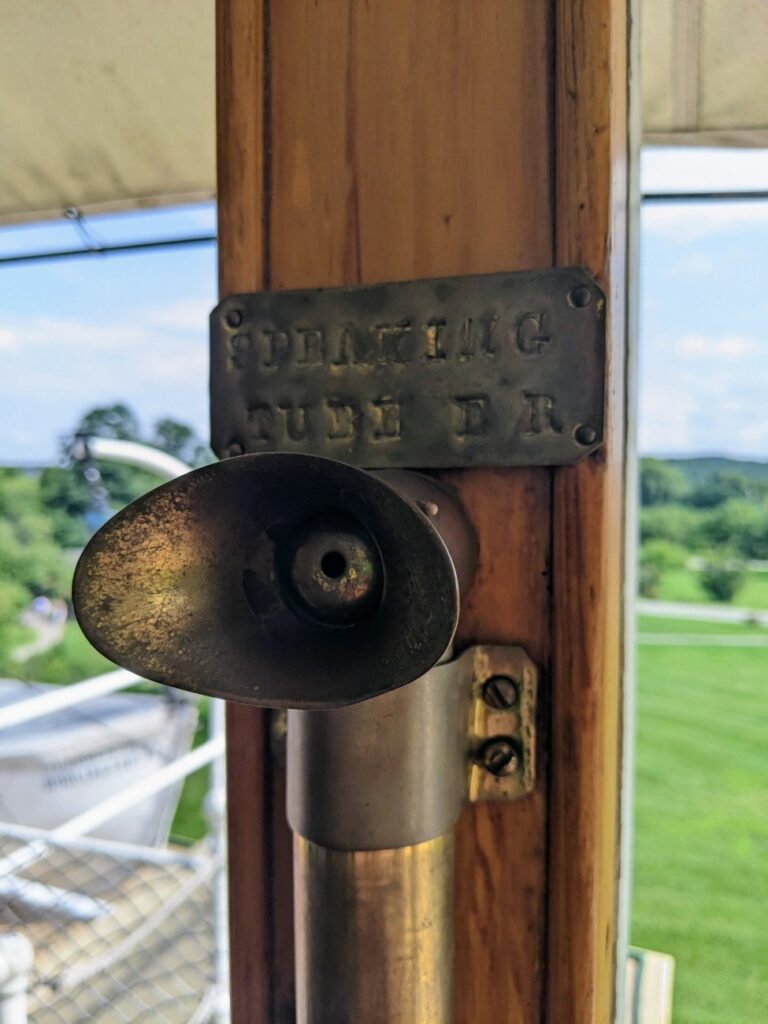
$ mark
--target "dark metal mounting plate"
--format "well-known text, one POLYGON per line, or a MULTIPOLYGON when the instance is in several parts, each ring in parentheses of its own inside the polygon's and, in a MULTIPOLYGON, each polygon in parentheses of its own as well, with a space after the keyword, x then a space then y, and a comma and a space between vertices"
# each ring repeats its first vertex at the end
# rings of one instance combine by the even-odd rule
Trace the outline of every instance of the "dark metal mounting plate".
POLYGON ((605 298, 590 276, 579 268, 566 268, 425 280, 369 286, 246 294, 226 297, 211 314, 211 380, 212 444, 218 456, 277 451, 322 455, 367 469, 572 464, 599 445, 603 435, 605 298))

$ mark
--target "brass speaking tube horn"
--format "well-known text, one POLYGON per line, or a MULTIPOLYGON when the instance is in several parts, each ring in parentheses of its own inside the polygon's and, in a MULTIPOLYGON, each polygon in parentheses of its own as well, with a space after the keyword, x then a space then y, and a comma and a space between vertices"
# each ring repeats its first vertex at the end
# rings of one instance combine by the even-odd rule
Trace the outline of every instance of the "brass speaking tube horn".
POLYGON ((440 533, 441 521, 459 538, 459 573, 471 558, 456 504, 429 479, 408 473, 372 474, 329 459, 297 454, 253 454, 229 459, 191 472, 146 494, 120 512, 95 534, 82 554, 75 573, 73 593, 76 616, 89 641, 109 659, 143 677, 184 689, 246 703, 278 707, 327 708, 354 703, 407 684, 430 670, 450 645, 457 623, 459 598, 457 569, 440 533))

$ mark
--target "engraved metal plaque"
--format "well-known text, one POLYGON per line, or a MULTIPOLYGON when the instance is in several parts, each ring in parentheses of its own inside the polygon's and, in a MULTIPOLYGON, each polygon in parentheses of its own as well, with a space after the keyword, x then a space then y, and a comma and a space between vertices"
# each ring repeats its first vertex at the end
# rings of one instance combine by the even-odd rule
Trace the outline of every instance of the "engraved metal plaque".
POLYGON ((603 434, 605 298, 590 276, 578 267, 532 272, 502 273, 367 286, 247 294, 226 297, 211 314, 211 376, 212 446, 220 458, 245 452, 295 452, 327 456, 365 468, 422 468, 569 464, 597 447, 603 434))

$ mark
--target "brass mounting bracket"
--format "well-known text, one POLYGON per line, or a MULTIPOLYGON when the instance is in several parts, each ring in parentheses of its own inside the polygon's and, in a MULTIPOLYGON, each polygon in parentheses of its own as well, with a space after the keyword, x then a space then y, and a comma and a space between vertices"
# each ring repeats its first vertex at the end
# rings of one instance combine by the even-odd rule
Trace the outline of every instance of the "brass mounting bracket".
MULTIPOLYGON (((451 828, 466 801, 511 801, 530 793, 535 785, 537 667, 522 647, 476 644, 402 688, 344 708, 321 710, 294 710, 288 712, 289 818, 294 829, 315 843, 338 849, 382 849, 422 842, 451 828), (305 781, 322 776, 327 780, 321 792, 306 788, 305 781)), ((273 757, 285 759, 286 719, 281 714, 273 723, 273 757)))
POLYGON ((506 800, 514 800, 534 790, 536 774, 536 710, 538 679, 538 669, 523 647, 479 645, 468 649, 459 659, 469 661, 468 668, 471 672, 471 690, 468 741, 468 775, 467 794, 470 802, 506 800))

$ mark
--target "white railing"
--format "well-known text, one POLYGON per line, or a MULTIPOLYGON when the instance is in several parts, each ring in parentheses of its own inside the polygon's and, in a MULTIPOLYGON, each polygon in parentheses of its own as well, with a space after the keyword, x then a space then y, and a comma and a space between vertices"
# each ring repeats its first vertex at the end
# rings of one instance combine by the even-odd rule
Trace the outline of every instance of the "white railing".
POLYGON ((119 669, 78 683, 52 688, 21 701, 0 708, 0 731, 35 720, 56 712, 79 705, 93 699, 123 690, 141 681, 139 677, 127 671, 119 669))
MULTIPOLYGON (((224 703, 214 699, 210 711, 209 739, 205 743, 52 829, 44 830, 0 821, 0 835, 21 840, 25 843, 0 861, 0 899, 21 898, 40 907, 55 906, 74 920, 90 920, 106 912, 102 902, 76 892, 66 892, 58 887, 17 877, 19 872, 46 858, 56 848, 80 849, 84 854, 106 853, 112 858, 158 864, 183 863, 196 868, 193 884, 202 884, 213 876, 215 916, 213 924, 215 983, 202 997, 201 1010, 212 1007, 214 1016, 199 1017, 224 1022, 229 1020, 227 892, 223 865, 225 854, 224 815, 225 804, 224 733, 224 703), (212 836, 211 856, 206 860, 179 852, 90 837, 89 833, 143 801, 180 781, 206 765, 212 765, 212 784, 207 800, 212 836)), ((0 709, 0 732, 131 687, 140 679, 128 671, 118 670, 70 686, 53 689, 0 709)), ((17 947, 9 940, 0 947, 0 975, 8 980, 0 984, 0 1024, 24 1024, 26 999, 23 990, 30 969, 26 959, 9 955, 17 947)), ((67 988, 88 978, 98 965, 67 971, 67 988)), ((129 937, 110 957, 110 961, 135 949, 142 935, 129 937)), ((160 925, 172 908, 168 905, 156 919, 145 922, 144 931, 160 925)), ((15 936, 22 945, 25 941, 22 936, 15 936)))
MULTIPOLYGON (((194 1019, 229 1021, 227 895, 223 866, 225 858, 225 828, 224 701, 211 701, 208 738, 205 743, 50 830, 0 822, 0 835, 19 840, 24 844, 0 861, 0 898, 17 895, 19 890, 43 905, 47 899, 65 912, 68 899, 73 918, 81 920, 104 912, 100 902, 77 892, 68 893, 49 885, 19 878, 15 875, 60 847, 152 864, 179 863, 195 867, 200 882, 216 874, 213 891, 215 911, 214 932, 215 984, 203 995, 194 1019), (92 837, 88 834, 139 803, 182 780, 206 765, 212 765, 211 788, 206 798, 211 835, 211 854, 206 857, 92 837)), ((142 680, 132 673, 119 669, 78 683, 49 689, 0 709, 0 732, 129 688, 142 680)), ((14 952, 27 941, 21 936, 6 936, 8 950, 0 944, 0 1024, 22 1024, 26 1019, 24 988, 31 964, 14 952)), ((171 480, 190 468, 173 457, 144 445, 94 437, 83 441, 84 454, 143 467, 171 480)), ((110 952, 111 961, 135 948, 153 922, 148 920, 116 950, 110 952)), ((70 984, 93 973, 97 964, 70 971, 70 984)), ((172 904, 163 908, 163 916, 172 911, 172 904)))
POLYGON ((144 469, 170 480, 185 474, 191 467, 174 456, 144 444, 116 439, 92 436, 79 438, 74 447, 74 456, 81 459, 87 457, 112 461, 144 469))

